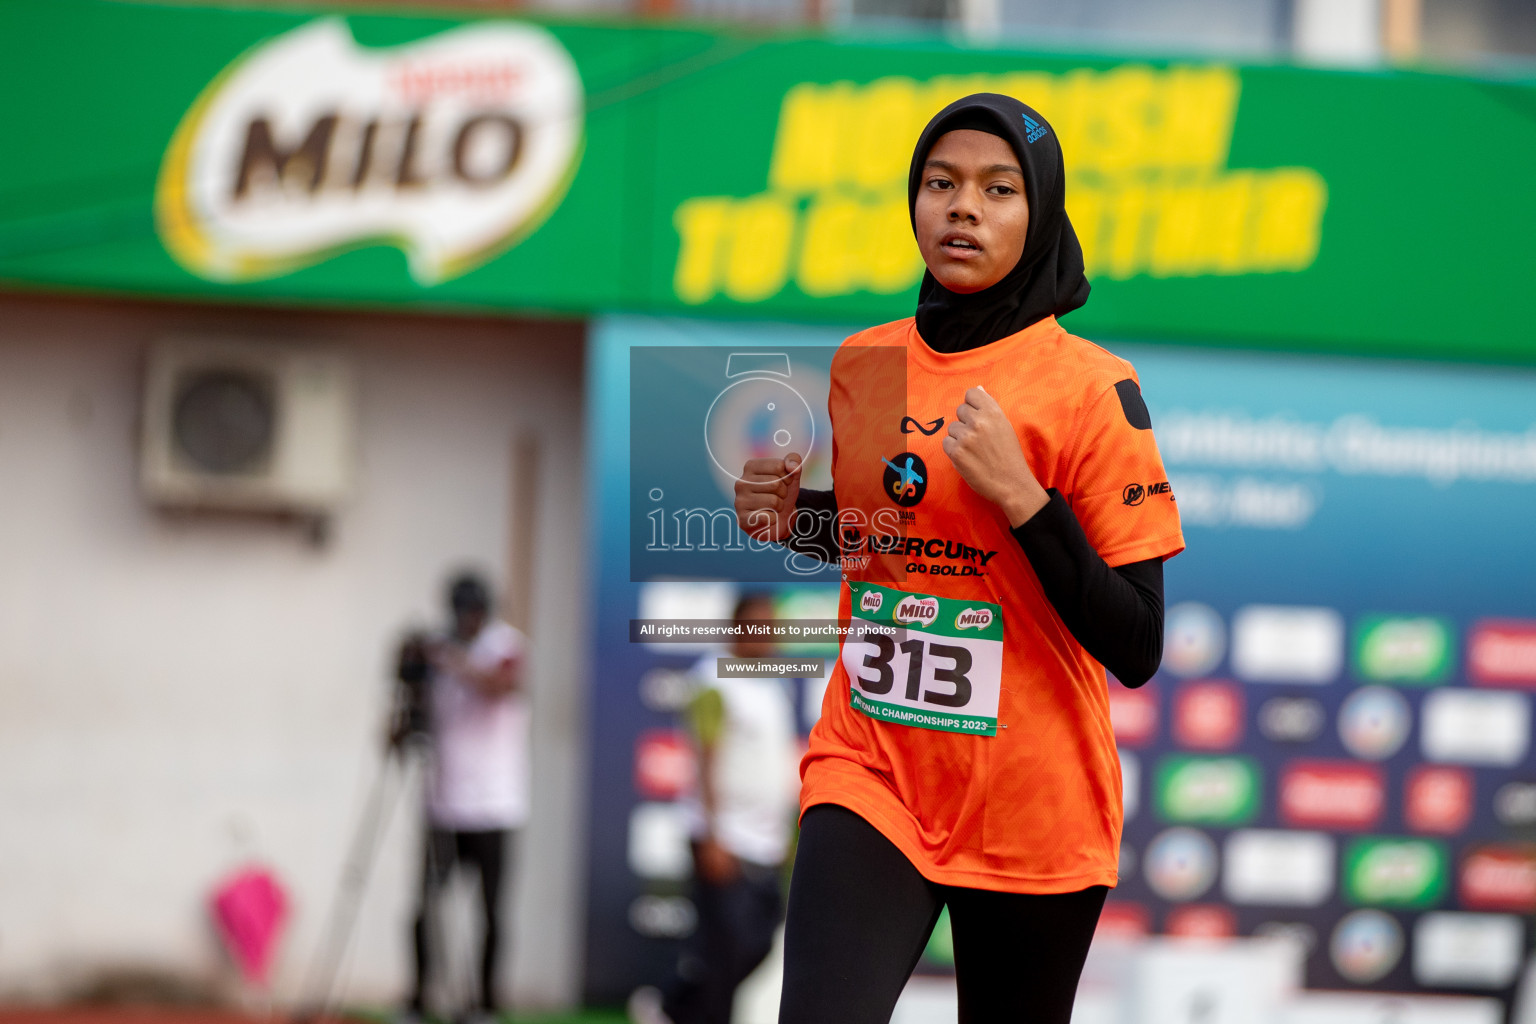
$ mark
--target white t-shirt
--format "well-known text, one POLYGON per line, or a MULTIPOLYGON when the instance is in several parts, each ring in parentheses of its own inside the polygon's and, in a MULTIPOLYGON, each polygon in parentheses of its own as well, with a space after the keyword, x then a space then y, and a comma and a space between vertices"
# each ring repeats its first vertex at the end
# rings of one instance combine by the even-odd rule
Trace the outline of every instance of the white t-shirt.
MULTIPOLYGON (((529 812, 529 716, 526 698, 519 692, 498 696, 485 696, 456 673, 440 669, 431 677, 430 707, 433 756, 427 798, 429 816, 434 826, 467 831, 515 828, 525 823, 529 812)), ((489 621, 467 648, 467 664, 478 671, 489 671, 508 658, 519 658, 525 649, 525 636, 505 622, 489 621)))
MULTIPOLYGON (((724 724, 714 757, 715 837, 733 856, 762 866, 782 863, 788 852, 799 795, 798 759, 799 755, 792 698, 785 678, 718 678, 716 653, 702 658, 692 669, 699 686, 720 692, 724 707, 724 724)), ((706 832, 703 810, 696 790, 685 795, 681 802, 693 836, 698 839, 706 832)))

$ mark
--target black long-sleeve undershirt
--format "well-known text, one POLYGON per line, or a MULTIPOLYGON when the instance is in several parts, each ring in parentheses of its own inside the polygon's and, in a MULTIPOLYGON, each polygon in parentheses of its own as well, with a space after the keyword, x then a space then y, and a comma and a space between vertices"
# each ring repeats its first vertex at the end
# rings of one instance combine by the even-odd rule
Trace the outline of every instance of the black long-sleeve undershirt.
POLYGON ((1052 487, 1047 504, 1024 523, 1011 531, 1027 556, 1051 604, 1077 641, 1126 687, 1138 687, 1150 679, 1159 666, 1162 654, 1164 609, 1162 559, 1155 558, 1111 568, 1093 548, 1066 500, 1052 487))
MULTIPOLYGON (((1069 505, 1059 492, 1050 488, 1048 502, 1035 516, 1012 530, 1056 612, 1082 647, 1127 687, 1137 687, 1149 680, 1158 668, 1162 654, 1164 605, 1162 561, 1159 557, 1111 568, 1091 545, 1069 505)), ((797 501, 794 528, 788 543, 792 550, 834 563, 839 550, 836 529, 837 502, 835 492, 801 488, 797 501)))

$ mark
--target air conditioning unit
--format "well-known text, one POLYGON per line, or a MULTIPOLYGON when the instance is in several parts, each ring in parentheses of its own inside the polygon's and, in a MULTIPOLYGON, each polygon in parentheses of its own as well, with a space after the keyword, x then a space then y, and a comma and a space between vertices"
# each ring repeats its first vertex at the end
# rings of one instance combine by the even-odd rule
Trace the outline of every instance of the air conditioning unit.
POLYGON ((235 339, 172 336, 152 345, 146 379, 141 460, 141 485, 151 500, 166 506, 322 514, 332 511, 348 494, 354 477, 356 416, 355 377, 349 362, 333 352, 290 345, 235 339))

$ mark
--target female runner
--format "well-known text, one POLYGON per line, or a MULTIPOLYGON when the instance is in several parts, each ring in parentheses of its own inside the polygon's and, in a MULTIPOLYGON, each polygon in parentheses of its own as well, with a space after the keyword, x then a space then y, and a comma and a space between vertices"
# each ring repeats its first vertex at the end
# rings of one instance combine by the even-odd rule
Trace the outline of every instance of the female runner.
POLYGON ((1007 96, 977 93, 941 110, 918 139, 908 180, 912 224, 926 268, 915 316, 849 337, 834 359, 829 406, 834 436, 833 492, 799 488, 800 458, 750 460, 736 489, 737 516, 750 533, 831 559, 844 556, 840 619, 850 624, 802 770, 802 830, 789 898, 782 1024, 885 1024, 943 906, 951 910, 961 1022, 1069 1022, 1077 982, 1108 888, 1116 883, 1122 811, 1118 758, 1108 713, 1105 667, 1129 687, 1143 684, 1160 664, 1162 640, 1162 561, 1184 548, 1178 517, 1131 364, 1063 330, 1055 318, 1084 304, 1089 291, 1080 246, 1064 210, 1063 160, 1054 132, 1036 111, 1007 96), (904 389, 904 416, 872 415, 880 395, 904 389))

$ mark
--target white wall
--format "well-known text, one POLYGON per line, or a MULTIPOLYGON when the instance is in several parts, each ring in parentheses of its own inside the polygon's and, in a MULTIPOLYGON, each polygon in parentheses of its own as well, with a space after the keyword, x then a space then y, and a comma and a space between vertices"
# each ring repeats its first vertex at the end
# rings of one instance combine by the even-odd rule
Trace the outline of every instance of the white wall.
MULTIPOLYGON (((290 887, 294 910, 276 978, 279 1000, 295 998, 374 765, 397 630, 438 619, 445 573, 475 564, 504 581, 511 530, 513 437, 532 429, 542 441, 531 682, 534 704, 535 801, 515 884, 514 996, 523 1006, 567 1004, 579 991, 584 619, 581 332, 577 325, 285 312, 0 296, 0 998, 54 998, 105 970, 143 967, 201 980, 226 974, 206 914, 206 895, 217 878, 251 854, 272 865, 290 887), (136 426, 144 346, 160 333, 195 332, 329 341, 355 358, 360 380, 361 484, 326 546, 315 548, 293 527, 253 519, 170 516, 148 507, 136 490, 136 426)), ((349 974, 351 997, 374 1002, 397 998, 406 982, 409 914, 418 870, 418 796, 409 793, 397 812, 368 891, 349 974)))
POLYGON ((1297 57, 1304 61, 1328 65, 1369 65, 1381 60, 1382 38, 1381 20, 1383 0, 1295 0, 1293 19, 1293 45, 1297 57))

